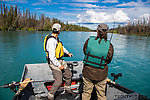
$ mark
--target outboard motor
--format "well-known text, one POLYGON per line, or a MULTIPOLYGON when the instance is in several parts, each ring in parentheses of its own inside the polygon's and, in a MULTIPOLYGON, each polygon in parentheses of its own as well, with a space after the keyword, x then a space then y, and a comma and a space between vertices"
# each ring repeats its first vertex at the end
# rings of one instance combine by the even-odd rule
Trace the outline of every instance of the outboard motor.
POLYGON ((111 73, 111 76, 114 78, 113 81, 117 80, 119 77, 122 77, 122 73, 114 74, 116 73, 111 73))

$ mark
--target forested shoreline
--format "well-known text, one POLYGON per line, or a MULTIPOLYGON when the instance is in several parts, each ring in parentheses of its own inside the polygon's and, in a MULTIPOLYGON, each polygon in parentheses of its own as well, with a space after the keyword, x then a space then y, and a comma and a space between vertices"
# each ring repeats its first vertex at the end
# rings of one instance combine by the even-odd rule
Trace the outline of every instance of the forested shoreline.
MULTIPOLYGON (((30 31, 51 31, 51 28, 54 23, 60 23, 62 27, 61 30, 64 31, 95 31, 90 29, 89 28, 77 25, 68 24, 68 22, 65 23, 56 18, 51 18, 47 17, 43 14, 40 15, 42 16, 37 16, 37 14, 36 13, 32 14, 28 9, 26 9, 22 11, 20 9, 16 4, 15 7, 10 5, 9 9, 5 4, 2 4, 1 2, 0 15, 0 31, 17 31, 21 30, 30 31)), ((114 33, 125 34, 133 35, 131 34, 139 35, 150 36, 150 17, 148 18, 144 18, 144 17, 140 19, 137 19, 139 20, 133 22, 129 22, 128 25, 123 26, 119 25, 118 26, 118 27, 114 29, 114 33)), ((113 29, 110 29, 110 33, 111 31, 113 29)))
POLYGON ((129 22, 128 25, 122 26, 118 25, 118 27, 114 29, 114 32, 117 33, 122 34, 137 35, 146 36, 150 36, 150 17, 148 18, 143 17, 143 18, 137 20, 133 22, 129 22))
POLYGON ((19 9, 21 8, 16 5, 14 6, 16 7, 10 6, 10 8, 9 8, 4 4, 1 3, 1 7, 0 20, 0 30, 3 31, 17 31, 21 30, 32 31, 51 31, 51 28, 54 23, 60 23, 62 27, 61 30, 64 31, 92 31, 91 29, 77 25, 68 24, 68 22, 64 23, 65 22, 62 22, 56 18, 52 18, 46 17, 43 13, 42 15, 38 17, 36 13, 32 14, 28 9, 22 11, 19 9))

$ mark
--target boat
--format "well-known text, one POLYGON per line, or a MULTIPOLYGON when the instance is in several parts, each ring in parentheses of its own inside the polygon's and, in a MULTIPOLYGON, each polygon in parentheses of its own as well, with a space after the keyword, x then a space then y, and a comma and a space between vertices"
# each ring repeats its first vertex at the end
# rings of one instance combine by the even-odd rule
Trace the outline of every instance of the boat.
MULTIPOLYGON (((14 89, 16 93, 13 98, 13 100, 48 100, 47 95, 48 97, 48 93, 54 81, 51 70, 50 69, 47 63, 39 63, 37 64, 25 64, 21 79, 19 85, 18 84, 17 89, 18 90, 14 89)), ((64 83, 62 83, 62 85, 57 92, 55 96, 55 100, 81 100, 81 96, 83 88, 82 75, 83 62, 81 61, 66 61, 73 75, 72 80, 71 87, 72 91, 76 92, 77 94, 76 98, 69 95, 64 92, 64 83)), ((113 73, 112 72, 112 76, 114 76, 114 80, 113 81, 109 79, 107 81, 106 92, 107 100, 150 100, 147 97, 140 94, 127 88, 116 83, 115 80, 116 79, 120 76, 121 76, 120 72, 117 76, 113 73)), ((97 99, 96 93, 94 88, 93 90, 91 100, 97 100, 96 97, 97 99)))

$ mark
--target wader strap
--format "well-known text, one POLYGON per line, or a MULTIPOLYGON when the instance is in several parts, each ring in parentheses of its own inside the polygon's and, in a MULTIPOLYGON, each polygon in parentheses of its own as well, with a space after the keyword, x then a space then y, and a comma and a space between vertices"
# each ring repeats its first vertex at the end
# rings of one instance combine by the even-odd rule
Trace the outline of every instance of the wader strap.
MULTIPOLYGON (((96 58, 101 59, 105 61, 107 60, 103 58, 105 57, 104 56, 100 57, 89 54, 89 51, 87 55, 86 53, 85 55, 96 58)), ((87 56, 87 58, 88 58, 88 57, 87 56)))
POLYGON ((90 61, 84 60, 85 61, 93 64, 98 65, 101 67, 101 66, 105 66, 107 64, 103 64, 95 63, 90 61))
POLYGON ((48 63, 49 65, 50 63, 50 58, 46 58, 48 63))
MULTIPOLYGON (((48 63, 49 65, 50 63, 50 58, 45 57, 47 58, 46 59, 48 63)), ((57 58, 57 60, 62 60, 62 56, 61 58, 57 58)))
POLYGON ((87 61, 90 54, 89 53, 89 51, 87 55, 87 61))
POLYGON ((55 59, 59 60, 62 60, 62 57, 58 58, 55 59))
POLYGON ((105 61, 106 61, 106 58, 105 60, 103 56, 101 57, 96 56, 89 54, 89 51, 87 55, 86 53, 85 55, 90 56, 95 58, 102 59, 105 61))
POLYGON ((104 57, 103 55, 101 59, 100 65, 102 65, 102 61, 104 60, 105 62, 104 57))

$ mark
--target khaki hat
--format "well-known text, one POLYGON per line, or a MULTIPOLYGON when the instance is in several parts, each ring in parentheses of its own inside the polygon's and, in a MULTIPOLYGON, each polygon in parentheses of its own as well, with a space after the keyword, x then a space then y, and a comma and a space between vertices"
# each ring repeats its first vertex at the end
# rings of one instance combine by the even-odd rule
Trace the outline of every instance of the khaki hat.
POLYGON ((52 30, 53 31, 55 31, 56 32, 61 30, 61 25, 57 23, 55 23, 54 25, 53 23, 52 30))
POLYGON ((109 26, 103 23, 102 23, 97 26, 97 30, 103 32, 103 30, 106 30, 106 32, 109 28, 109 26))

